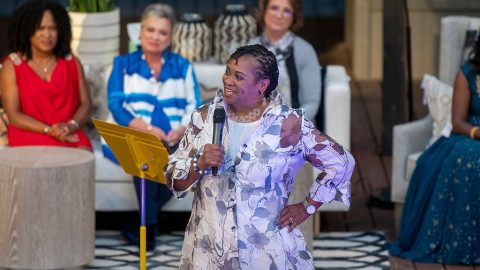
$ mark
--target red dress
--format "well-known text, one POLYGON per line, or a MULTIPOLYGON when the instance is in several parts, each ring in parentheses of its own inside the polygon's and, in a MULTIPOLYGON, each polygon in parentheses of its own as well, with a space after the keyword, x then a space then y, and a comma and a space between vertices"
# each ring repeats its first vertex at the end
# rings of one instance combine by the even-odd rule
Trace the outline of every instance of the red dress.
MULTIPOLYGON (((71 56, 59 59, 56 65, 49 82, 45 81, 33 71, 23 59, 16 54, 11 53, 8 57, 12 60, 15 72, 16 80, 21 108, 22 112, 48 125, 53 125, 60 122, 67 122, 72 119, 79 105, 79 79, 77 65, 74 57, 71 56)), ((8 132, 9 146, 45 145, 58 146, 67 146, 72 147, 85 146, 92 148, 90 141, 85 133, 81 129, 75 132, 78 136, 80 141, 76 143, 66 143, 57 141, 52 137, 45 134, 25 130, 9 124, 8 132)))

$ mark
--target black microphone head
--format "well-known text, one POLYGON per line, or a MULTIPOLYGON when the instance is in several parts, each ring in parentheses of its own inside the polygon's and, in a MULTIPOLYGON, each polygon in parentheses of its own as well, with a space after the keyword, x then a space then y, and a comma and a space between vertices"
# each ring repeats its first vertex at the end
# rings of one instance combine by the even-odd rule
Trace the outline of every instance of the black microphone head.
POLYGON ((226 115, 225 114, 225 110, 222 108, 217 108, 214 110, 213 121, 215 123, 224 123, 226 115))

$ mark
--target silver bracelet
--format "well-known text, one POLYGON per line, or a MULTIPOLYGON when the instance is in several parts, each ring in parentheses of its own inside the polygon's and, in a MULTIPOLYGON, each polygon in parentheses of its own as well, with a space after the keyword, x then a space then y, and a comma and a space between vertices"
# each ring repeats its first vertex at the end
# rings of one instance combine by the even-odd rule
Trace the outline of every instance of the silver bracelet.
POLYGON ((77 121, 73 119, 72 119, 66 123, 71 124, 75 126, 75 130, 78 130, 79 129, 79 125, 77 121))

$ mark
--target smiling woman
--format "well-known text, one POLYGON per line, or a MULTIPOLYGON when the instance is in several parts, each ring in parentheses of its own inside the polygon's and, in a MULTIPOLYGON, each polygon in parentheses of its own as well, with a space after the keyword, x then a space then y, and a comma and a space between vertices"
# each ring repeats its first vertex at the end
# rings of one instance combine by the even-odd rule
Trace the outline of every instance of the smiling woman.
POLYGON ((18 9, 11 18, 9 27, 10 47, 11 54, 3 60, 3 64, 0 74, 0 86, 2 90, 2 103, 10 121, 8 132, 10 146, 39 145, 51 145, 77 147, 91 151, 91 144, 85 133, 78 128, 88 120, 91 109, 91 102, 81 63, 71 54, 70 43, 72 37, 68 15, 64 7, 53 1, 40 0, 28 2, 18 9))
POLYGON ((350 179, 355 162, 349 152, 328 136, 315 129, 312 123, 304 117, 304 110, 292 109, 285 105, 275 89, 277 85, 279 72, 275 55, 259 44, 239 47, 230 57, 223 77, 224 91, 219 91, 213 103, 202 106, 193 112, 190 123, 177 151, 173 154, 164 170, 166 180, 176 198, 181 199, 193 188, 194 198, 191 217, 185 233, 180 269, 314 269, 312 253, 307 248, 304 236, 297 226, 304 222, 312 213, 310 209, 315 209, 336 199, 348 205, 350 200, 350 179), (322 171, 313 184, 303 203, 288 205, 290 195, 296 173, 306 161, 322 171), (226 127, 223 131, 223 146, 212 144, 214 115, 216 110, 225 110, 227 115, 226 127), (213 166, 218 168, 218 173, 214 175, 209 173, 213 166))
MULTIPOLYGON (((116 57, 108 84, 108 105, 113 117, 118 124, 153 134, 174 149, 186 130, 192 111, 201 104, 199 90, 191 63, 183 57, 168 50, 171 44, 172 27, 175 23, 175 12, 170 6, 163 4, 152 4, 146 8, 142 15, 140 34, 140 48, 136 51, 123 56, 116 57)), ((155 236, 157 228, 157 218, 158 212, 171 196, 171 192, 164 185, 151 181, 146 181, 145 190, 147 190, 145 200, 145 223, 147 231, 147 250, 155 248, 155 236)), ((123 230, 123 234, 130 242, 138 244, 139 216, 134 216, 123 230)), ((139 178, 135 178, 134 183, 140 206, 141 190, 139 178)), ((104 150, 106 156, 114 159, 113 155, 105 145, 104 150)))
POLYGON ((263 32, 261 36, 249 42, 249 44, 261 44, 274 53, 278 61, 279 73, 278 89, 284 102, 293 108, 304 108, 307 119, 314 121, 316 115, 320 104, 321 95, 320 68, 317 55, 312 45, 295 34, 303 25, 302 3, 300 0, 261 0, 256 15, 257 21, 263 28, 263 32))
POLYGON ((274 82, 270 83, 269 77, 264 77, 256 73, 256 59, 252 56, 244 56, 246 57, 241 57, 235 61, 229 61, 222 79, 225 87, 224 90, 224 98, 228 105, 227 111, 231 114, 233 114, 239 117, 248 117, 248 123, 259 119, 260 113, 266 108, 267 104, 265 96, 269 96, 275 86, 274 82), (252 112, 257 112, 253 114, 252 112))

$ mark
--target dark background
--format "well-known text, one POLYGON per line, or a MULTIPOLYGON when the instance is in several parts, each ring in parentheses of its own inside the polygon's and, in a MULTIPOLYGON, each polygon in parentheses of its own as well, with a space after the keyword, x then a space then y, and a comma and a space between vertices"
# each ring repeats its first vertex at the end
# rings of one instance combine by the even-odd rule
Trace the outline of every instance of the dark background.
MULTIPOLYGON (((303 0, 304 27, 297 34, 312 44, 316 50, 320 57, 336 45, 340 43, 344 40, 344 0, 303 0)), ((205 19, 208 25, 213 29, 214 22, 222 13, 224 5, 232 3, 242 3, 247 5, 251 14, 258 5, 258 0, 245 0, 241 1, 229 0, 165 0, 161 1, 147 0, 117 0, 117 5, 120 9, 121 19, 120 53, 124 54, 128 52, 128 39, 126 31, 126 24, 130 22, 135 22, 140 20, 141 13, 146 6, 152 3, 160 2, 169 4, 176 10, 178 19, 183 13, 200 13, 205 19)), ((0 57, 3 58, 9 53, 7 46, 8 42, 8 36, 7 31, 9 18, 15 9, 20 6, 28 0, 0 0, 0 57)), ((56 0, 67 8, 68 6, 68 0, 56 0)))

